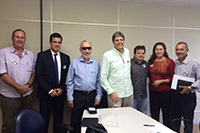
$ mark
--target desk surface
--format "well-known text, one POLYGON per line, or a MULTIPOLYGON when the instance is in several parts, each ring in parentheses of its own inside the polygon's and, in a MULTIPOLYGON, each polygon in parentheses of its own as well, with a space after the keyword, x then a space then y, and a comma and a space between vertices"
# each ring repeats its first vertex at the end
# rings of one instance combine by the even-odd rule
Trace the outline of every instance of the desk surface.
MULTIPOLYGON (((105 127, 107 129, 108 133, 176 133, 162 124, 158 122, 146 115, 130 107, 124 107, 122 108, 113 108, 97 109, 97 114, 89 114, 87 110, 84 111, 83 118, 91 117, 95 117, 99 118, 99 123, 102 123, 105 127), (110 119, 115 119, 113 124, 113 121, 107 121, 110 119), (143 126, 146 125, 148 126, 143 126)), ((85 133, 86 128, 82 127, 82 133, 85 133)))

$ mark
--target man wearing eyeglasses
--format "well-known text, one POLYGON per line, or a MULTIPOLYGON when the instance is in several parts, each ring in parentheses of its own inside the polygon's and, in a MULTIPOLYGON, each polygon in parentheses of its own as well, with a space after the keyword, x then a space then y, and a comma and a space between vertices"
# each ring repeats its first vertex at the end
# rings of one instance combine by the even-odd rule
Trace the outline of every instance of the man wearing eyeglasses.
POLYGON ((91 43, 85 40, 83 40, 80 45, 80 49, 81 56, 73 60, 71 64, 70 65, 67 77, 67 83, 66 81, 67 87, 67 92, 68 104, 71 109, 72 109, 71 120, 71 125, 72 125, 74 129, 73 129, 72 133, 80 133, 81 131, 81 120, 84 109, 86 109, 89 107, 91 107, 99 105, 101 99, 102 91, 101 93, 100 78, 100 66, 98 62, 98 61, 93 58, 91 58, 92 48, 91 43))

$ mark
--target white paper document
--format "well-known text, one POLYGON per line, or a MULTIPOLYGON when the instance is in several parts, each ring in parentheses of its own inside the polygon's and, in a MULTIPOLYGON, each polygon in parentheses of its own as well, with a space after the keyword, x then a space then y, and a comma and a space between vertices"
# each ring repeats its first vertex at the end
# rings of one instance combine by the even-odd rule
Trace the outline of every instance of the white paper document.
POLYGON ((186 81, 187 82, 192 82, 192 83, 196 80, 193 78, 187 77, 174 74, 171 86, 172 89, 176 90, 177 88, 178 80, 186 81))
POLYGON ((110 127, 108 128, 113 127, 118 128, 119 127, 118 118, 117 120, 117 115, 114 113, 107 113, 105 114, 101 114, 100 117, 100 123, 101 123, 106 127, 110 127))
POLYGON ((176 132, 169 130, 165 130, 167 129, 163 130, 163 125, 159 123, 152 123, 150 124, 144 124, 144 126, 145 128, 151 130, 147 133, 176 133, 176 132))

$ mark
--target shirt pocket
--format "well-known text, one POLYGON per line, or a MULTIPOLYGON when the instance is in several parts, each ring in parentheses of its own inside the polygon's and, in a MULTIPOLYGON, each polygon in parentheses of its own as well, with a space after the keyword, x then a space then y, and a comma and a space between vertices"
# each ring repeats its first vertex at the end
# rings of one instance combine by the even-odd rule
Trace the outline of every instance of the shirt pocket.
POLYGON ((112 61, 110 65, 110 71, 115 73, 116 72, 124 68, 122 67, 125 65, 126 65, 121 58, 119 58, 117 59, 112 61))
POLYGON ((97 76, 97 71, 95 69, 91 69, 90 71, 90 75, 92 78, 96 78, 97 76))
POLYGON ((30 73, 34 72, 33 71, 33 63, 28 61, 23 64, 24 70, 25 71, 29 72, 30 73))

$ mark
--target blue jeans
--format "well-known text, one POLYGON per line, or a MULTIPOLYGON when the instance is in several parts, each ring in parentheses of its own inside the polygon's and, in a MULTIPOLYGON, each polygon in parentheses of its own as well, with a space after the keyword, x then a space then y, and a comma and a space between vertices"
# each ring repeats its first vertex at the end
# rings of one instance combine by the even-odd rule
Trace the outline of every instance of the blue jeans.
POLYGON ((134 99, 134 102, 133 107, 141 112, 145 114, 147 113, 147 98, 137 98, 139 99, 134 99))

